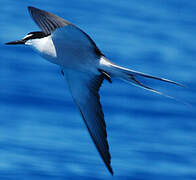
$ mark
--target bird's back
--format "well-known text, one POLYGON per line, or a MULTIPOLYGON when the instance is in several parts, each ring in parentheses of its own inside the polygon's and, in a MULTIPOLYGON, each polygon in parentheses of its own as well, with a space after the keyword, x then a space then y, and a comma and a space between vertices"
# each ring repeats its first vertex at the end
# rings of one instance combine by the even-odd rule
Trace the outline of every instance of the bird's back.
POLYGON ((84 66, 91 66, 93 62, 94 66, 97 60, 98 61, 100 54, 98 49, 92 39, 86 34, 78 28, 72 25, 69 25, 64 27, 56 29, 52 34, 51 36, 55 47, 57 56, 57 60, 61 66, 63 66, 66 68, 75 68, 79 67, 80 68, 84 66))

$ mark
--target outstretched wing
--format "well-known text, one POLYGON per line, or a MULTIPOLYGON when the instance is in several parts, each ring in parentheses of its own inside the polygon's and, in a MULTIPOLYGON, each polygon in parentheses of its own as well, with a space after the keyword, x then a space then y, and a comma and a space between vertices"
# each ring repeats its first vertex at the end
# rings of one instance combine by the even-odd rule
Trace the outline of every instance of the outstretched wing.
POLYGON ((64 19, 53 14, 37 8, 29 6, 28 9, 31 16, 37 25, 41 28, 43 32, 47 34, 51 34, 56 28, 62 27, 67 25, 71 25, 71 23, 70 23, 64 19))
POLYGON ((64 76, 68 83, 69 88, 75 103, 77 106, 85 123, 87 128, 94 143, 106 166, 112 175, 113 171, 111 167, 111 157, 109 152, 109 148, 107 140, 107 135, 105 122, 104 120, 104 116, 100 102, 100 98, 98 92, 104 78, 103 75, 94 75, 86 73, 79 72, 77 71, 64 69, 63 72, 64 76))

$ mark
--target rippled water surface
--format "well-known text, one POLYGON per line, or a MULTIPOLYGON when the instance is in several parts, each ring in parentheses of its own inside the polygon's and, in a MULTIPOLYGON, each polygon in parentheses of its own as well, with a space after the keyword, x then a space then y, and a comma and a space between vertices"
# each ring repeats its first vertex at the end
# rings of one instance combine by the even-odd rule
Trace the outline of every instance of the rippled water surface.
POLYGON ((157 0, 123 1, 103 0, 41 1, 23 0, 17 1, 8 0, 0 2, 1 13, 0 18, 0 131, 0 180, 52 180, 75 179, 97 179, 170 180, 196 180, 196 94, 196 82, 195 78, 196 66, 196 2, 183 0, 157 0), (150 74, 174 80, 184 84, 187 88, 177 87, 150 80, 149 85, 175 97, 182 101, 189 102, 191 106, 148 92, 115 79, 112 84, 104 82, 100 92, 107 125, 108 137, 112 159, 112 166, 114 170, 113 178, 105 167, 94 146, 79 114, 73 102, 65 82, 58 67, 49 63, 34 53, 29 48, 20 46, 14 47, 4 45, 5 42, 21 38, 28 32, 39 30, 29 15, 26 8, 30 5, 41 8, 63 17, 77 25, 85 31, 94 39, 98 46, 108 58, 121 65, 150 74))

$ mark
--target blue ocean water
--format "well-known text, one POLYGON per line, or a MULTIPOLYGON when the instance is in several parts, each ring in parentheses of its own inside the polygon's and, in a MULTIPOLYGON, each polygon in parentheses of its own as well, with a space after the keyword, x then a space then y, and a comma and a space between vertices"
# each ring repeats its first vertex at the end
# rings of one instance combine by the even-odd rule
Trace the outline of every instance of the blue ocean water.
POLYGON ((196 180, 196 97, 195 93, 196 89, 195 71, 196 67, 196 25, 195 16, 196 2, 183 0, 153 0, 127 1, 99 0, 45 1, 21 0, 19 1, 8 0, 0 2, 1 15, 0 20, 0 82, 1 86, 0 91, 0 180, 35 180, 91 179, 96 180, 101 179, 166 180, 196 180), (150 74, 173 80, 184 84, 186 88, 177 87, 155 81, 150 81, 149 85, 190 104, 190 106, 149 92, 118 80, 114 80, 112 84, 104 82, 100 94, 106 121, 114 176, 112 177, 105 167, 94 146, 68 91, 67 86, 57 66, 51 64, 32 52, 30 48, 19 46, 4 46, 5 42, 19 39, 27 33, 38 29, 26 10, 29 5, 44 9, 60 16, 77 25, 91 36, 106 56, 114 62, 120 65, 150 74))

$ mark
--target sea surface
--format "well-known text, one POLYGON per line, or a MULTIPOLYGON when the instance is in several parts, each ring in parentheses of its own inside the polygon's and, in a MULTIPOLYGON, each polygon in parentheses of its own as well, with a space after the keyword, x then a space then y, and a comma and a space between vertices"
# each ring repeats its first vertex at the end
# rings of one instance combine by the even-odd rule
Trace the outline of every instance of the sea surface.
POLYGON ((108 0, 80 0, 64 1, 44 0, 40 1, 26 0, 0 0, 0 137, 0 180, 100 180, 196 180, 196 174, 196 1, 178 0, 124 0, 120 1, 108 0), (177 98, 173 100, 136 87, 119 80, 113 80, 112 84, 104 81, 100 93, 106 122, 114 176, 109 174, 90 138, 86 128, 74 103, 59 68, 55 65, 51 64, 40 57, 27 47, 19 46, 7 46, 3 43, 22 38, 29 32, 40 30, 28 15, 27 6, 34 6, 56 14, 75 24, 89 34, 104 54, 115 63, 142 72, 176 81, 185 85, 185 88, 157 81, 147 81, 148 85, 177 98))

